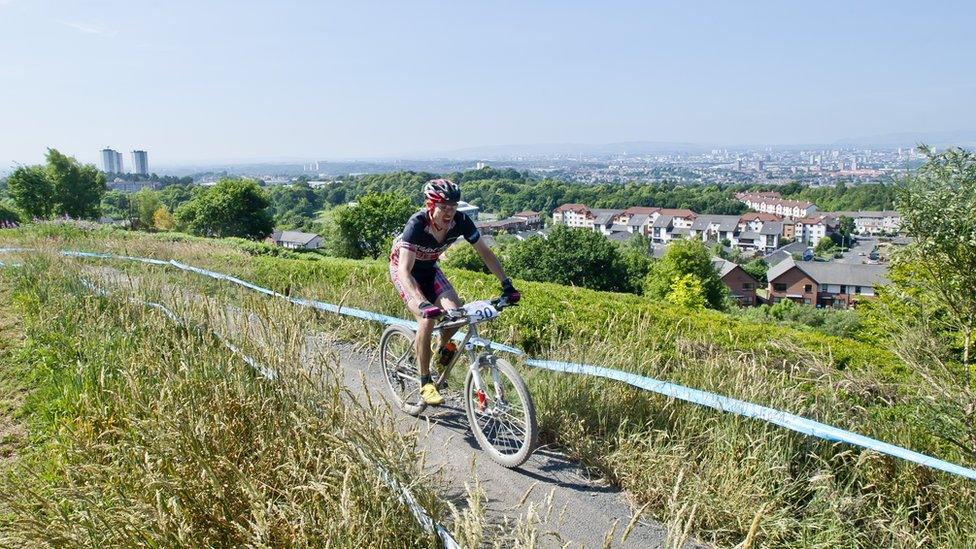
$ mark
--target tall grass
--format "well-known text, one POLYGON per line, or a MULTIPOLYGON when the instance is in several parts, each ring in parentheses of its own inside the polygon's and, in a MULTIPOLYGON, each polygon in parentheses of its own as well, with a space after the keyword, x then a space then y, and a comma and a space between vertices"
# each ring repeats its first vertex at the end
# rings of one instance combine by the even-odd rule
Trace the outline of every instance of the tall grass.
MULTIPOLYGON (((657 396, 609 381, 525 370, 546 440, 563 445, 590 467, 621 485, 647 506, 645 513, 674 524, 675 542, 687 528, 699 538, 727 547, 746 542, 755 547, 976 546, 976 495, 969 481, 857 448, 815 440, 773 426, 657 396)), ((533 283, 519 283, 526 303, 487 328, 489 337, 523 346, 537 355, 607 365, 786 410, 963 464, 968 458, 926 431, 929 393, 889 351, 847 339, 733 320, 714 312, 687 314, 633 297, 533 283)), ((216 241, 173 244, 146 237, 117 240, 85 236, 81 244, 124 253, 179 258, 283 291, 391 314, 402 314, 402 307, 388 285, 382 263, 333 260, 310 262, 249 257, 216 241)), ((123 269, 165 279, 230 301, 241 297, 225 285, 161 269, 130 266, 123 269)), ((370 347, 376 343, 380 327, 323 314, 315 325, 370 347)), ((450 277, 465 298, 481 298, 497 292, 495 280, 472 273, 456 272, 450 277)))
MULTIPOLYGON (((453 522, 454 532, 481 543, 521 543, 523 538, 489 528, 482 515, 453 511, 437 497, 438 480, 423 472, 415 436, 398 433, 386 408, 350 396, 337 375, 335 354, 305 345, 308 314, 270 303, 248 337, 234 342, 278 374, 274 381, 267 380, 226 349, 208 330, 179 327, 157 311, 132 303, 124 296, 94 297, 78 281, 83 274, 62 260, 39 258, 17 270, 0 272, 0 284, 14 287, 28 340, 21 356, 31 387, 25 410, 31 426, 31 445, 0 484, 0 546, 46 545, 127 546, 247 546, 416 547, 439 546, 439 541, 421 527, 379 469, 410 489, 417 501, 436 519, 453 522)), ((163 301, 193 326, 227 328, 229 323, 242 321, 224 309, 187 299, 151 281, 134 290, 138 299, 163 301)), ((525 540, 533 536, 531 523, 520 524, 525 540)))

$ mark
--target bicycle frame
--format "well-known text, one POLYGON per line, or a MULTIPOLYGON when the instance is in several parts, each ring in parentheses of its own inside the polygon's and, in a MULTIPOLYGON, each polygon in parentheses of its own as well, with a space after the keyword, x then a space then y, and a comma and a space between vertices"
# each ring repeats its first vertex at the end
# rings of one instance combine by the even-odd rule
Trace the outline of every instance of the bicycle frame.
MULTIPOLYGON (((494 355, 490 346, 490 342, 486 342, 486 351, 475 352, 473 339, 480 339, 477 332, 477 323, 469 320, 446 322, 434 327, 434 332, 442 332, 445 328, 459 327, 467 325, 467 329, 459 347, 463 349, 470 359, 469 369, 472 374, 476 390, 482 393, 483 385, 479 371, 479 366, 486 363, 490 366, 494 366, 494 355)), ((460 358, 461 353, 457 353, 444 368, 434 384, 439 387, 446 383, 451 371, 460 358)), ((493 374, 497 376, 497 372, 493 374)))

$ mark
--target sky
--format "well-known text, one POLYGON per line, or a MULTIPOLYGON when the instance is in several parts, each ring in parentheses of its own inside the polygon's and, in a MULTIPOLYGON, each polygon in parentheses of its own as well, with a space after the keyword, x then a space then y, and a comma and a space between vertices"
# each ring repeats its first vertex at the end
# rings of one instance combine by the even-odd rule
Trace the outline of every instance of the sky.
POLYGON ((47 147, 54 147, 85 162, 98 162, 98 151, 107 146, 123 151, 148 149, 151 165, 238 160, 415 157, 482 145, 656 141, 741 145, 829 143, 839 139, 892 133, 976 130, 976 38, 976 2, 809 2, 757 1, 747 2, 399 1, 395 2, 105 1, 0 0, 0 167, 40 162, 47 147))

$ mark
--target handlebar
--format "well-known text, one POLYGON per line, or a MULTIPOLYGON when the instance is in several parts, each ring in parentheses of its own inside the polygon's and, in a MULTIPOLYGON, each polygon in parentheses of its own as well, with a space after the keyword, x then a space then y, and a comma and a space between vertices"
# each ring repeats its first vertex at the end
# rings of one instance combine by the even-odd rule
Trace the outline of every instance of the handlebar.
MULTIPOLYGON (((448 327, 455 324, 460 325, 466 324, 471 317, 463 308, 454 309, 445 311, 440 318, 441 319, 436 328, 448 327)), ((488 300, 488 301, 496 310, 500 311, 509 307, 517 306, 517 302, 510 302, 505 295, 488 300)))

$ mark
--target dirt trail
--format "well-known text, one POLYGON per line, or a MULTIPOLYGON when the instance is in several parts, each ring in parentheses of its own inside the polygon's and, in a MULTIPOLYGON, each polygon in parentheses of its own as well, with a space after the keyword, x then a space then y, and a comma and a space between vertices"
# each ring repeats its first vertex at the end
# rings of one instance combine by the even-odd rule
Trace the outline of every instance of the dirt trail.
POLYGON ((18 449, 25 439, 27 433, 26 428, 22 421, 14 417, 15 413, 23 404, 25 389, 21 386, 18 376, 10 369, 14 366, 12 357, 23 343, 23 331, 19 315, 10 304, 10 290, 0 286, 0 470, 8 462, 16 457, 18 449))
MULTIPOLYGON (((625 493, 603 481, 589 477, 580 465, 555 449, 542 447, 519 469, 508 469, 494 463, 480 448, 470 432, 458 392, 449 392, 445 406, 430 408, 418 419, 395 411, 399 426, 405 431, 416 429, 421 421, 420 445, 425 454, 425 466, 440 475, 444 482, 443 495, 459 507, 465 504, 466 488, 478 484, 487 497, 486 511, 493 522, 513 522, 532 506, 538 515, 538 526, 540 547, 605 547, 633 547, 648 548, 670 546, 666 525, 640 517, 632 527, 625 542, 620 539, 637 511, 625 493)), ((325 333, 305 333, 306 353, 338 353, 344 382, 356 396, 387 400, 388 392, 375 351, 364 352, 325 333)), ((225 304, 219 306, 224 312, 225 325, 210 327, 226 337, 249 337, 260 344, 261 334, 267 333, 264 320, 258 315, 225 304)), ((102 267, 90 269, 101 281, 122 291, 130 291, 139 281, 113 269, 102 267)), ((187 295, 189 299, 201 304, 210 298, 187 295)), ((683 547, 706 547, 689 540, 683 547)), ((172 295, 186 294, 186 288, 174 289, 172 295)))

